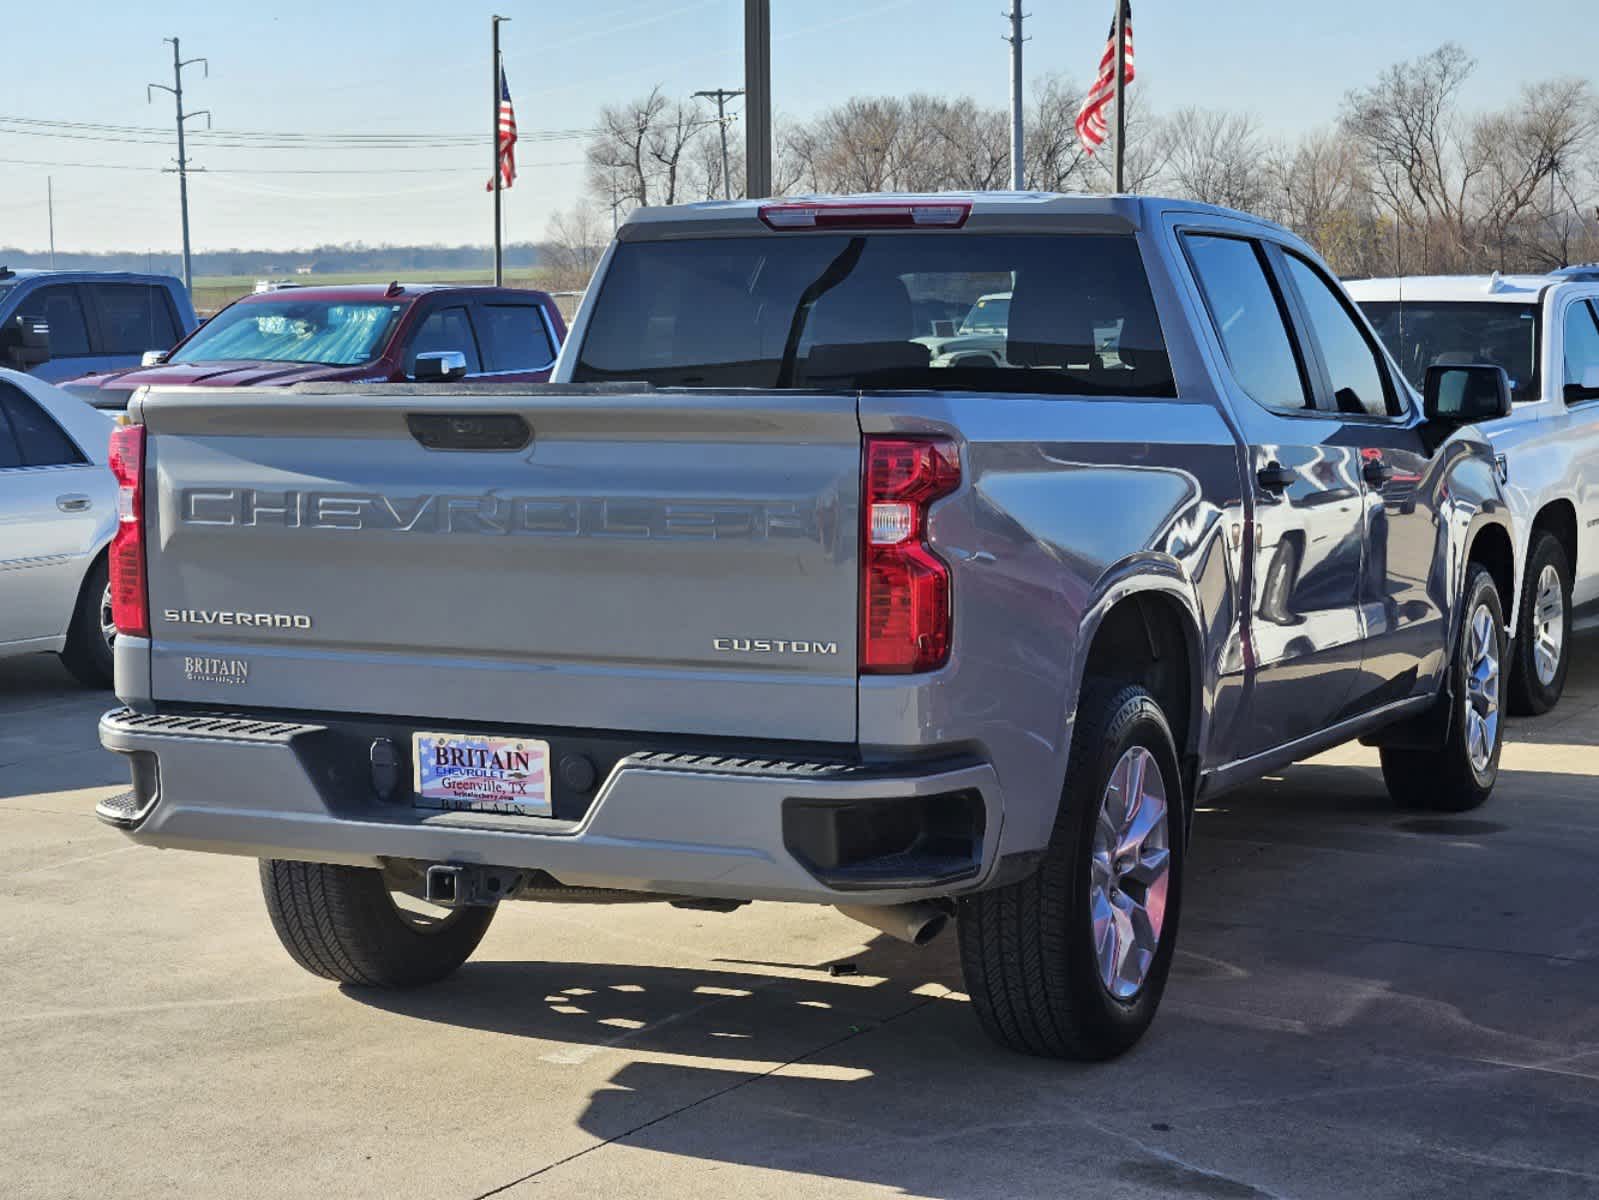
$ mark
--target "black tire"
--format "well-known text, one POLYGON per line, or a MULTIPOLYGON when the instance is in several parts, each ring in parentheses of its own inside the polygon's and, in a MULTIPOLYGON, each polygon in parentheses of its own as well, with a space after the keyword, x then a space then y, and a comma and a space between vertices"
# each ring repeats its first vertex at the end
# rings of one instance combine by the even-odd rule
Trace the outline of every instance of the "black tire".
POLYGON ((966 987, 983 1030, 997 1043, 1021 1053, 1097 1061, 1120 1055, 1140 1039, 1154 1018, 1170 970, 1180 910, 1186 810, 1177 753, 1168 723, 1151 693, 1136 685, 1089 682, 1081 697, 1066 779, 1050 844, 1036 873, 1018 882, 961 899, 958 909, 960 952, 966 987), (1108 782, 1119 761, 1134 747, 1144 747, 1160 770, 1167 801, 1168 867, 1162 924, 1140 988, 1127 999, 1117 998, 1102 979, 1096 945, 1091 896, 1095 831, 1108 782))
POLYGON ((1516 642, 1510 676, 1509 702, 1511 712, 1516 715, 1535 716, 1545 714, 1558 703, 1565 685, 1570 660, 1572 631, 1572 568, 1564 546, 1555 536, 1545 531, 1536 533, 1529 548, 1527 568, 1522 590, 1516 642), (1561 603, 1561 613, 1550 623, 1559 640, 1559 659, 1552 678, 1547 684, 1540 678, 1537 660, 1537 650, 1544 622, 1537 608, 1538 583, 1546 570, 1553 570, 1558 577, 1561 603))
POLYGON ((66 644, 59 657, 71 674, 86 687, 104 689, 113 685, 113 655, 111 641, 102 629, 102 610, 108 599, 108 569, 106 560, 102 555, 90 568, 84 579, 69 628, 66 644))
POLYGON ((466 907, 452 911, 447 919, 425 930, 407 920, 392 898, 381 870, 280 860, 261 860, 260 876, 266 904, 275 932, 292 958, 309 972, 344 984, 377 987, 409 987, 435 982, 448 976, 466 961, 482 939, 495 913, 494 907, 466 907))
POLYGON ((1467 707, 1475 703, 1467 682, 1473 656, 1473 615, 1485 607, 1490 615, 1497 664, 1495 700, 1502 703, 1503 669, 1507 647, 1503 609, 1496 586, 1486 569, 1474 562, 1468 566, 1460 627, 1449 668, 1451 684, 1438 703, 1451 705, 1447 718, 1448 733, 1441 748, 1433 750, 1383 748, 1380 755, 1384 780, 1391 798, 1398 804, 1431 811, 1464 812, 1481 806, 1493 791, 1504 740, 1504 710, 1496 708, 1491 750, 1481 767, 1473 761, 1468 744, 1471 727, 1467 707))

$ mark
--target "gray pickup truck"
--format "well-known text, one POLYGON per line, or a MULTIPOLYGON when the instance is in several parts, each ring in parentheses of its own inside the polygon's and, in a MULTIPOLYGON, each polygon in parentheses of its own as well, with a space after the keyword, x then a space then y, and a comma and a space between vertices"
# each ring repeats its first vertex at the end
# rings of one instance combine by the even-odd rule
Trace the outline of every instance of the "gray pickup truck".
POLYGON ((756 899, 825 903, 913 943, 953 919, 975 1014, 1000 1043, 1035 1054, 1103 1058, 1132 1046, 1154 1017, 1174 954, 1192 812, 1221 791, 1350 739, 1373 741, 1397 802, 1460 811, 1489 796, 1501 751, 1500 678, 1519 575, 1494 456, 1473 426, 1510 403, 1502 370, 1437 366, 1418 398, 1315 254, 1283 229, 1233 212, 1148 198, 997 194, 708 204, 634 213, 606 255, 549 385, 306 385, 286 390, 157 389, 135 398, 112 446, 124 516, 111 553, 119 707, 101 720, 102 743, 130 760, 133 788, 98 809, 139 844, 256 856, 275 930, 301 966, 347 985, 396 986, 437 980, 463 964, 505 899, 654 900, 719 911, 756 899), (1010 292, 1003 363, 934 365, 930 316, 1010 292))

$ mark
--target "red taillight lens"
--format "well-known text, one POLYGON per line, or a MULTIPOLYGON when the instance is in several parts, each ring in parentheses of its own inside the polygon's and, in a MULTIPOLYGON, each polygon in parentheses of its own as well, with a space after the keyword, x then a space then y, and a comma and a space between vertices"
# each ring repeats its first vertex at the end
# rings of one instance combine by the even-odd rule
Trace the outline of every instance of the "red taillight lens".
POLYGON ((113 617, 118 633, 143 637, 149 635, 145 548, 143 522, 143 477, 145 430, 143 425, 129 425, 116 428, 110 439, 109 464, 118 484, 118 524, 109 551, 109 570, 113 617))
POLYGON ((824 201, 779 203, 762 205, 759 210, 760 219, 773 230, 834 228, 866 229, 883 228, 961 228, 970 215, 971 203, 963 200, 904 202, 867 200, 859 202, 824 201))
POLYGON ((864 455, 860 667, 863 674, 920 673, 938 668, 948 659, 952 630, 949 568, 925 542, 928 509, 934 501, 954 491, 961 481, 958 451, 953 441, 867 437, 864 455))

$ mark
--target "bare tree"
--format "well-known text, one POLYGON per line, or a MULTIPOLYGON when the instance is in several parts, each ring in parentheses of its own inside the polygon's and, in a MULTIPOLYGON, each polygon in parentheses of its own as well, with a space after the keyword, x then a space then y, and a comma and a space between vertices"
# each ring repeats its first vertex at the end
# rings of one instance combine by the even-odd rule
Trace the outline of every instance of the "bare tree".
POLYGON ((1025 184, 1030 189, 1059 192, 1081 191, 1090 187, 1092 160, 1082 145, 1075 128, 1075 119, 1082 100, 1082 94, 1064 76, 1045 76, 1026 114, 1025 135, 1025 184))
POLYGON ((1198 201, 1246 211, 1261 209, 1269 189, 1264 142, 1257 121, 1251 114, 1210 109, 1186 108, 1168 118, 1165 132, 1170 152, 1165 178, 1178 194, 1198 201))
POLYGON ((677 203, 685 154, 704 130, 715 125, 694 100, 670 101, 658 84, 648 95, 629 104, 602 108, 596 134, 586 151, 591 192, 608 197, 626 196, 636 205, 677 203))
POLYGON ((1422 229, 1424 260, 1433 258, 1430 233, 1437 228, 1444 244, 1436 248, 1442 265, 1452 267, 1471 252, 1469 204, 1475 181, 1482 171, 1481 143, 1472 137, 1458 111, 1458 97, 1477 64, 1460 45, 1448 42, 1426 56, 1388 67, 1371 87, 1350 92, 1345 99, 1342 127, 1364 150, 1377 195, 1403 225, 1422 229))
POLYGON ((550 284, 557 289, 581 290, 585 288, 597 265, 609 238, 609 228, 599 210, 590 203, 580 202, 571 209, 558 213, 551 219, 543 249, 550 271, 550 284))

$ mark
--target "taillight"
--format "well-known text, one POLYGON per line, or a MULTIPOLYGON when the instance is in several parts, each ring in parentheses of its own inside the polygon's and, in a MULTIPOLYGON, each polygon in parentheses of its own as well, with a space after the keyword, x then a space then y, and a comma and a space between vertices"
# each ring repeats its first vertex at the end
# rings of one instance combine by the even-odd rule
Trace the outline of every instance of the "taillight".
POLYGON ((141 425, 125 425, 114 430, 110 438, 109 465, 118 484, 118 524, 109 551, 109 570, 113 617, 118 634, 149 636, 145 547, 143 521, 143 479, 145 427, 141 425))
POLYGON ((863 471, 863 521, 860 668, 863 674, 923 673, 943 665, 950 651, 952 624, 949 568, 926 543, 927 514, 932 502, 954 491, 960 483, 960 464, 956 444, 948 440, 869 437, 865 440, 863 471))

